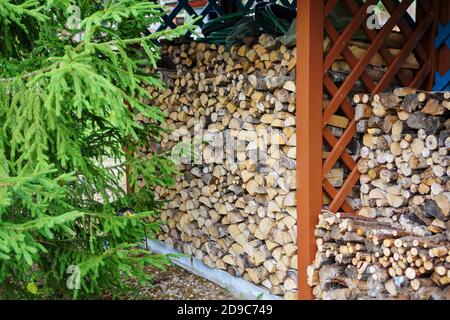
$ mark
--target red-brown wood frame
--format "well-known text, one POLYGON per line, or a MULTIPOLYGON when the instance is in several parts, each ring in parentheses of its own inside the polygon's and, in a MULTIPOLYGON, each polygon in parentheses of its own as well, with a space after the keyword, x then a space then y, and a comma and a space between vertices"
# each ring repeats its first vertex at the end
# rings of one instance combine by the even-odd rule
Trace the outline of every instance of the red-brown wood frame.
POLYGON ((329 210, 336 212, 340 210, 355 212, 346 199, 359 179, 356 162, 346 149, 356 133, 356 123, 350 93, 359 79, 368 93, 382 92, 395 80, 399 85, 418 88, 431 89, 435 70, 448 70, 450 58, 447 51, 437 54, 433 42, 439 19, 444 22, 450 18, 449 1, 429 0, 417 0, 417 23, 411 23, 411 18, 406 11, 414 0, 381 0, 391 17, 380 30, 371 30, 365 25, 368 17, 367 7, 379 1, 368 0, 362 5, 355 0, 297 0, 297 7, 297 110, 297 187, 298 269, 298 287, 300 299, 313 299, 312 291, 307 284, 307 267, 314 259, 316 251, 314 232, 316 221, 322 207, 322 193, 325 192, 331 199, 329 210), (342 1, 354 17, 340 34, 328 17, 338 1, 342 1), (347 45, 357 30, 363 30, 370 43, 364 55, 358 60, 347 45), (342 57, 352 70, 340 86, 336 85, 330 77, 328 72, 338 57, 342 57), (386 64, 386 71, 378 82, 373 81, 365 71, 371 60, 378 52, 386 64), (335 166, 338 161, 348 169, 347 178, 339 189, 332 186, 326 175, 335 166), (395 27, 405 36, 406 41, 395 57, 385 43, 386 38, 395 27), (335 113, 348 118, 349 124, 340 138, 335 137, 326 124, 335 113), (411 53, 413 53, 419 63, 419 68, 411 75, 400 68, 411 53), (331 47, 325 54, 323 48, 324 33, 331 41, 331 47), (324 143, 328 144, 330 151, 326 159, 322 163, 322 147, 324 143), (330 96, 330 101, 323 110, 323 92, 330 96))
MULTIPOLYGON (((189 4, 192 8, 204 7, 205 6, 209 3, 208 2, 207 0, 197 0, 195 1, 190 1, 189 4)), ((167 5, 173 7, 177 4, 173 3, 170 3, 167 5)))
POLYGON ((314 229, 318 215, 322 207, 322 184, 320 179, 322 170, 322 125, 322 75, 318 70, 322 70, 323 58, 323 6, 321 1, 300 0, 297 4, 297 65, 296 69, 297 97, 296 103, 297 107, 296 118, 297 140, 297 210, 298 258, 298 283, 299 297, 309 299, 312 295, 311 288, 307 285, 306 272, 307 267, 314 258, 316 250, 315 240, 311 233, 314 229))

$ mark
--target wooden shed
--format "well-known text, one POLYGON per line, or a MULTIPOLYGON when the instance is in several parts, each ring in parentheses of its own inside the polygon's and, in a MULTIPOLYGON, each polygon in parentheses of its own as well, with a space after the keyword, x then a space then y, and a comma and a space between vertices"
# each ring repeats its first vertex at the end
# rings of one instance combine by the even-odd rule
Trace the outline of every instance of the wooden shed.
MULTIPOLYGON (((298 237, 298 290, 300 299, 312 299, 311 289, 307 284, 306 268, 313 261, 316 250, 314 230, 318 215, 322 210, 324 194, 329 200, 329 210, 336 212, 341 211, 353 213, 353 209, 346 200, 359 178, 356 163, 345 149, 356 132, 356 123, 350 94, 357 81, 362 84, 368 93, 378 93, 389 87, 393 81, 402 86, 428 90, 432 90, 437 78, 443 78, 450 68, 450 53, 445 41, 449 36, 445 28, 450 22, 450 2, 435 0, 378 0, 359 1, 355 0, 283 0, 279 3, 297 8, 297 70, 296 74, 297 94, 296 100, 297 112, 297 215, 298 237), (351 71, 339 87, 331 80, 328 71, 338 57, 350 65, 351 71), (330 13, 338 3, 345 6, 352 15, 352 19, 339 31, 330 20, 330 13), (349 124, 340 138, 333 136, 326 125, 338 109, 347 119, 349 124), (338 188, 334 187, 327 178, 328 173, 339 160, 350 171, 342 186, 338 188), (386 70, 379 81, 374 82, 365 70, 368 65, 376 54, 383 60, 386 70), (369 39, 369 44, 362 56, 356 56, 347 46, 357 31, 369 39), (387 37, 394 28, 401 33, 406 41, 395 57, 386 45, 387 37), (387 11, 387 19, 382 24, 368 23, 373 15, 372 6, 382 3, 387 11), (420 65, 413 73, 404 73, 401 67, 410 54, 414 54, 420 65), (323 144, 327 144, 331 150, 324 160, 322 153, 323 144), (324 34, 330 41, 328 49, 324 50, 324 34), (331 98, 324 107, 323 100, 324 93, 331 98), (407 11, 415 3, 415 16, 407 11)), ((180 10, 193 11, 191 6, 203 6, 202 16, 213 10, 220 15, 225 13, 221 5, 225 2, 216 0, 190 2, 186 0, 179 0, 175 6, 171 14, 164 19, 170 28, 173 19, 180 10)), ((234 0, 237 9, 246 9, 260 1, 250 0, 246 1, 234 0)))

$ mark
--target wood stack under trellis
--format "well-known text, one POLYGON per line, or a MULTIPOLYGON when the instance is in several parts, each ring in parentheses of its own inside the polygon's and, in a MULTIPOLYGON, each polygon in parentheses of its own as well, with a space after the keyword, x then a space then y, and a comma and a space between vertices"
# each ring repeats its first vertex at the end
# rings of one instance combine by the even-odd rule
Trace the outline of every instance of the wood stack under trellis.
POLYGON ((413 232, 408 232, 392 223, 366 217, 341 213, 336 214, 324 211, 320 216, 315 233, 317 240, 318 251, 314 262, 308 269, 308 284, 313 287, 313 293, 319 299, 415 299, 419 300, 432 299, 450 299, 450 240, 447 233, 421 236, 413 232))
POLYGON ((393 92, 373 95, 357 95, 353 98, 356 105, 355 115, 358 131, 363 134, 363 145, 357 170, 361 173, 360 186, 362 208, 357 216, 342 214, 335 216, 326 212, 322 214, 316 232, 319 250, 315 262, 310 268, 310 282, 317 297, 325 299, 366 299, 371 298, 450 299, 450 265, 450 240, 449 236, 450 218, 450 186, 449 173, 450 121, 448 117, 450 106, 450 92, 435 93, 417 92, 413 89, 399 88, 393 92))
POLYGON ((185 145, 193 144, 198 153, 192 157, 193 163, 185 163, 182 167, 182 174, 172 190, 158 190, 161 199, 171 199, 162 215, 162 219, 167 222, 159 239, 185 253, 191 254, 211 267, 222 269, 267 288, 274 294, 296 299, 297 280, 296 207, 295 191, 296 187, 295 78, 296 48, 289 49, 281 45, 271 36, 264 35, 257 39, 251 40, 245 45, 226 48, 222 46, 194 42, 187 44, 164 46, 162 53, 166 65, 176 69, 160 70, 167 86, 164 90, 151 92, 155 104, 159 106, 169 115, 167 126, 173 131, 163 138, 161 145, 162 150, 178 150, 179 144, 190 132, 191 140, 185 145), (234 145, 222 146, 229 139, 234 140, 234 145), (257 161, 250 157, 257 149, 257 161), (205 136, 193 135, 204 130, 205 136), (219 150, 219 159, 212 157, 219 150), (208 138, 214 138, 216 142, 210 143, 208 138))
POLYGON ((361 150, 361 158, 357 164, 360 174, 362 208, 359 214, 373 218, 377 217, 397 223, 407 230, 425 235, 429 233, 436 234, 448 231, 450 186, 449 174, 450 120, 450 92, 435 93, 417 92, 413 89, 399 88, 390 93, 383 93, 372 96, 362 95, 355 96, 356 108, 356 116, 358 131, 362 132, 364 146, 361 150))
MULTIPOLYGON (((342 56, 338 56, 333 62, 327 73, 329 78, 333 81, 337 88, 341 87, 345 81, 347 77, 353 70, 343 57, 349 58, 343 52, 342 56)), ((377 53, 373 57, 365 69, 365 73, 374 83, 378 83, 386 71, 386 64, 381 55, 377 53)), ((332 186, 338 189, 342 186, 347 176, 350 172, 344 164, 339 159, 334 167, 329 173, 327 177, 332 186)), ((338 110, 329 121, 329 129, 332 134, 339 139, 343 134, 349 124, 350 119, 338 110)), ((405 44, 405 38, 401 33, 391 32, 385 41, 393 57, 397 56, 405 44)), ((413 53, 410 53, 400 67, 399 74, 409 78, 413 78, 413 71, 419 69, 420 65, 413 53)), ((346 49, 350 52, 359 60, 366 54, 369 44, 362 41, 350 40, 346 49)), ((359 135, 356 135, 346 147, 349 154, 356 160, 360 153, 362 142, 359 135)), ((347 201, 356 211, 361 207, 361 200, 357 188, 354 188, 348 196, 347 201)), ((350 91, 349 96, 357 93, 368 92, 362 81, 357 80, 350 91)), ((331 97, 328 90, 332 90, 329 84, 324 83, 324 109, 328 106, 331 97)), ((326 56, 337 44, 333 43, 327 36, 324 41, 324 52, 326 56)), ((323 158, 326 159, 331 148, 328 143, 328 139, 324 139, 324 147, 323 158)), ((324 205, 327 205, 332 201, 326 193, 324 193, 324 205)), ((392 82, 392 87, 397 87, 396 78, 392 82)), ((329 56, 324 60, 329 60, 329 56)), ((351 101, 351 97, 347 100, 351 101)))

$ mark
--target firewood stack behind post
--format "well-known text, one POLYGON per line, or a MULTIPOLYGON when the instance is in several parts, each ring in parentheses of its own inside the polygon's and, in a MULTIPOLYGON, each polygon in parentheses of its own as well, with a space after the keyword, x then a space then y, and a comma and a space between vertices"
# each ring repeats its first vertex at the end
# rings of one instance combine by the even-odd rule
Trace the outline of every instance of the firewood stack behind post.
POLYGON ((195 43, 164 46, 162 54, 170 58, 177 70, 162 70, 161 74, 168 86, 162 90, 151 92, 155 105, 159 105, 169 115, 167 125, 172 132, 166 135, 161 142, 162 150, 173 150, 185 136, 190 136, 195 149, 199 151, 200 161, 180 166, 182 173, 173 189, 157 191, 161 199, 171 199, 161 217, 167 224, 163 226, 159 239, 185 253, 190 254, 211 267, 225 270, 232 274, 269 289, 272 293, 290 299, 297 299, 296 186, 295 81, 296 49, 283 46, 271 36, 263 35, 256 39, 247 39, 247 44, 226 48, 222 45, 195 43), (218 149, 224 152, 219 161, 214 156, 218 149), (198 136, 192 133, 202 131, 211 135, 198 136), (258 161, 251 160, 256 150, 258 161), (220 145, 230 140, 235 144, 220 145), (234 157, 234 161, 228 161, 228 156, 234 157), (216 142, 210 143, 209 138, 214 138, 216 142))

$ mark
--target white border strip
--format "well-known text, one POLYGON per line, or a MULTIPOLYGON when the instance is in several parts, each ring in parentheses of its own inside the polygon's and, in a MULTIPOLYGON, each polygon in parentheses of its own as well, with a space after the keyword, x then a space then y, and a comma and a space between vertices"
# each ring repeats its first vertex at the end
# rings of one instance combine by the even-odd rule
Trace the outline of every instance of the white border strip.
MULTIPOLYGON (((207 266, 202 262, 191 256, 181 256, 183 257, 170 258, 175 264, 196 275, 205 278, 210 281, 231 292, 237 299, 248 300, 254 300, 258 299, 263 300, 282 300, 282 298, 272 294, 266 289, 255 285, 242 278, 238 278, 233 276, 227 272, 219 269, 214 269, 207 266)), ((161 254, 182 254, 182 253, 174 249, 168 247, 162 242, 155 240, 147 240, 148 246, 151 251, 161 254)))

